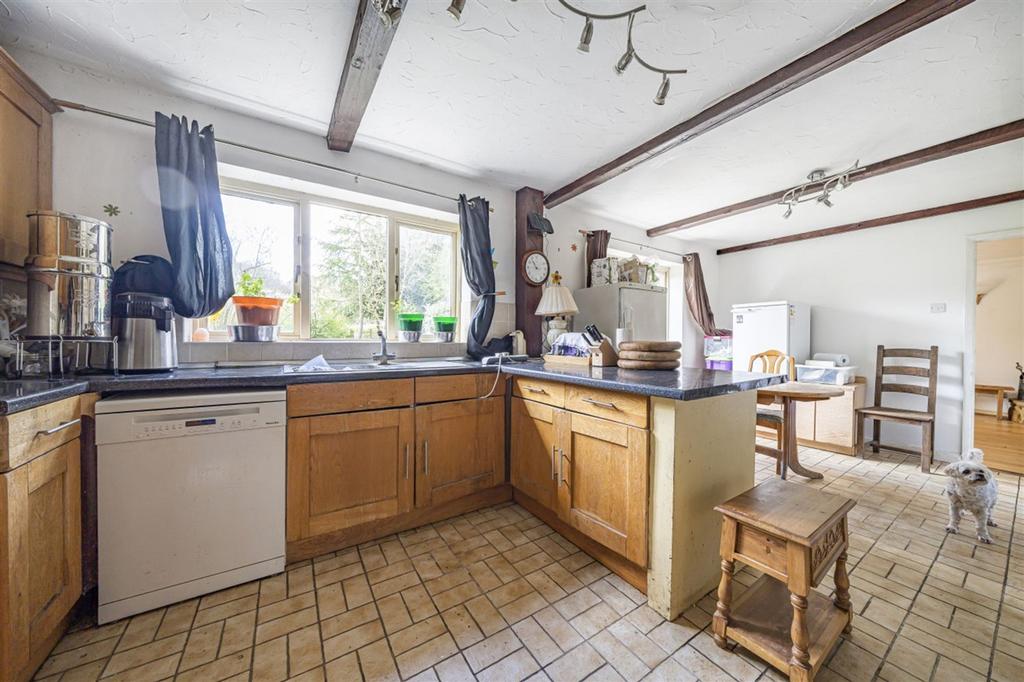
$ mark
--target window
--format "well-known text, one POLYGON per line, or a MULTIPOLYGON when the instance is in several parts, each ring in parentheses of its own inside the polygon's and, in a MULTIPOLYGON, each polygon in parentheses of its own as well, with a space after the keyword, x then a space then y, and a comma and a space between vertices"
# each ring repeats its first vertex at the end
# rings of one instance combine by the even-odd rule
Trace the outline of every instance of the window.
MULTIPOLYGON (((397 312, 424 312, 423 334, 428 338, 434 331, 433 316, 458 315, 461 277, 456 224, 342 202, 327 197, 222 179, 222 196, 228 233, 234 250, 236 287, 245 273, 263 281, 265 295, 289 299, 282 310, 280 334, 284 338, 334 340, 375 339, 380 328, 391 338, 397 338, 397 312)), ((206 320, 212 339, 222 338, 235 319, 231 305, 206 320)))

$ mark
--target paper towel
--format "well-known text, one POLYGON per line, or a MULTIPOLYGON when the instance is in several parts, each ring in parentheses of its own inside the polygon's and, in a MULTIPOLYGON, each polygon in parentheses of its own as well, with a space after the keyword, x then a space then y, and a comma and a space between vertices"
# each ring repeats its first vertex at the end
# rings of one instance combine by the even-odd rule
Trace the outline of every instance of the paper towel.
POLYGON ((829 361, 833 361, 837 367, 849 366, 850 362, 850 358, 847 354, 825 353, 814 353, 812 357, 813 360, 829 361))

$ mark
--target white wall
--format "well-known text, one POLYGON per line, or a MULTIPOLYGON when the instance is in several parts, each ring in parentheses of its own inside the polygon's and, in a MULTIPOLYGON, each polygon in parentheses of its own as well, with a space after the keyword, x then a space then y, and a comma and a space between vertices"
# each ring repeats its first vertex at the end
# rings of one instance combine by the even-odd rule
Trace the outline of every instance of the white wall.
MULTIPOLYGON (((711 287, 717 303, 716 311, 727 311, 732 304, 754 301, 787 299, 812 305, 812 351, 849 353, 861 374, 869 378, 868 396, 872 396, 876 345, 915 347, 939 346, 940 360, 935 452, 947 458, 961 450, 965 306, 975 304, 967 278, 967 235, 1019 228, 1024 224, 1024 205, 1018 202, 874 229, 722 256, 718 261, 718 287, 711 287), (931 303, 946 303, 946 313, 930 313, 931 303)), ((919 442, 919 429, 886 423, 882 428, 884 441, 915 447, 919 442)))
MULTIPOLYGON (((975 327, 975 374, 977 383, 1016 387, 1018 379, 1015 363, 1024 361, 1024 258, 1021 253, 1024 239, 1017 239, 987 242, 985 246, 996 246, 1001 251, 1007 251, 1004 257, 985 260, 979 255, 977 267, 978 290, 985 293, 981 302, 977 304, 975 327)), ((991 413, 995 408, 995 398, 988 396, 977 396, 977 409, 991 413)))
MULTIPOLYGON (((569 288, 576 289, 585 287, 585 237, 578 230, 606 229, 613 233, 609 248, 636 253, 645 258, 655 258, 673 263, 681 263, 680 256, 652 249, 645 249, 615 240, 618 238, 680 254, 696 251, 700 254, 708 289, 713 291, 717 276, 716 259, 712 248, 672 238, 649 238, 643 229, 592 215, 575 209, 571 204, 563 204, 545 212, 554 227, 554 234, 545 237, 545 250, 553 270, 559 270, 569 288)), ((681 268, 677 268, 678 276, 671 281, 668 304, 671 308, 668 320, 670 339, 682 341, 683 346, 683 365, 688 366, 703 366, 703 333, 693 320, 686 306, 682 288, 681 268)))

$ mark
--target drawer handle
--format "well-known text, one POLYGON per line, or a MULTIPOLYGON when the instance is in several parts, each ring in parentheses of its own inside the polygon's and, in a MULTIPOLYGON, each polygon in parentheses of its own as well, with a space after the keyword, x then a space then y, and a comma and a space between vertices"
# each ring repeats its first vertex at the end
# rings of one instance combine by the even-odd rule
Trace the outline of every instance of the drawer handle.
POLYGON ((37 431, 36 437, 53 435, 57 433, 80 423, 81 419, 77 418, 70 421, 60 423, 59 425, 50 429, 37 431))
POLYGON ((404 479, 408 480, 409 476, 410 454, 410 450, 409 445, 407 442, 404 447, 404 479))
POLYGON ((612 402, 608 402, 600 401, 589 398, 582 398, 582 402, 588 403, 597 406, 615 410, 620 409, 612 402))
POLYGON ((532 393, 543 394, 547 395, 547 391, 544 389, 531 386, 525 386, 526 390, 532 393))
POLYGON ((424 475, 429 475, 429 444, 427 440, 424 440, 423 444, 424 454, 424 475))

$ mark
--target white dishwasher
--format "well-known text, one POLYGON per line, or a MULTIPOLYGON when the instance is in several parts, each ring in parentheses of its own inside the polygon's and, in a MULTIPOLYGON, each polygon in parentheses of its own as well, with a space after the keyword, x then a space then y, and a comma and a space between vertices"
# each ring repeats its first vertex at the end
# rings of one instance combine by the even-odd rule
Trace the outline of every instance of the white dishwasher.
POLYGON ((239 392, 165 393, 153 396, 117 396, 100 400, 96 405, 99 591, 99 624, 284 571, 285 554, 286 411, 284 390, 239 392))

